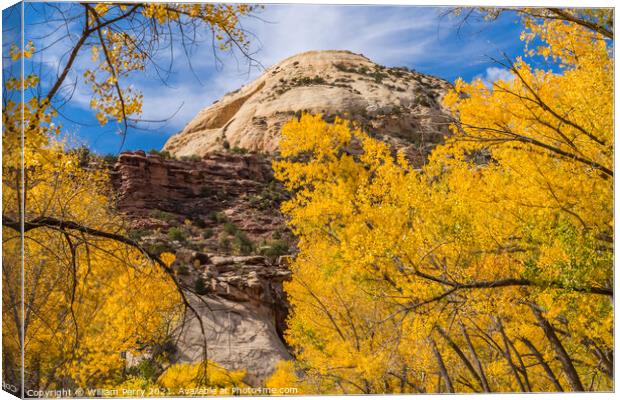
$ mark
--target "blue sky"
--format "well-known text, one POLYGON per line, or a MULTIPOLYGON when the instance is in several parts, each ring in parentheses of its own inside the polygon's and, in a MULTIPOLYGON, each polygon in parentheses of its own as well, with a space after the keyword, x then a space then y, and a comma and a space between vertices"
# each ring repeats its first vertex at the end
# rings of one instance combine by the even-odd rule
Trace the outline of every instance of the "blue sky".
MULTIPOLYGON (((255 35, 252 48, 256 57, 265 68, 298 52, 321 49, 344 49, 363 54, 379 64, 390 66, 405 66, 452 81, 458 77, 470 80, 478 76, 491 80, 507 75, 507 71, 494 64, 490 57, 500 58, 503 52, 513 57, 521 54, 523 45, 518 39, 522 27, 515 16, 508 14, 493 23, 475 22, 459 27, 458 20, 444 15, 445 9, 407 6, 348 6, 298 5, 268 5, 259 14, 260 18, 247 18, 242 21, 244 27, 255 35)), ((168 119, 166 123, 149 124, 142 129, 129 129, 122 150, 161 148, 168 137, 177 132, 202 109, 228 92, 257 77, 261 72, 261 68, 250 68, 238 57, 222 56, 223 64, 216 68, 210 44, 193 48, 191 56, 193 73, 181 53, 175 56, 174 72, 169 76, 164 85, 153 70, 133 76, 129 83, 144 93, 143 118, 147 120, 168 119)), ((69 77, 78 84, 71 100, 62 107, 59 121, 74 143, 84 143, 98 153, 118 153, 121 143, 118 126, 113 123, 99 127, 88 104, 90 97, 81 77, 83 72, 90 64, 90 52, 83 52, 69 77)), ((53 24, 40 24, 45 12, 52 12, 43 3, 26 8, 26 30, 28 38, 32 38, 37 48, 46 50, 37 53, 28 67, 43 75, 43 85, 52 80, 64 62, 64 55, 71 45, 69 41, 54 41, 61 31, 53 24)), ((62 29, 78 29, 77 21, 75 26, 62 29)))

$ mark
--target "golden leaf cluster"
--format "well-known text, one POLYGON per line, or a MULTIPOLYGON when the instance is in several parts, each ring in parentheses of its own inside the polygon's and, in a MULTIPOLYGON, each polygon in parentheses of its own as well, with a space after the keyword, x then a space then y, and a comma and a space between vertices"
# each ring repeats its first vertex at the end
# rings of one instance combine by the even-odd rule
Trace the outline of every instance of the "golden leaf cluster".
POLYGON ((410 165, 406 157, 342 119, 327 124, 320 116, 307 114, 283 126, 280 148, 283 159, 273 164, 276 175, 295 196, 281 206, 299 240, 299 253, 291 266, 293 280, 285 285, 292 307, 286 339, 295 351, 296 362, 281 364, 271 379, 272 385, 294 382, 310 392, 351 393, 607 390, 612 389, 613 318, 613 65, 608 40, 595 31, 567 21, 526 19, 526 44, 540 43, 529 57, 550 58, 560 71, 537 70, 524 58, 505 64, 515 79, 495 82, 489 87, 479 79, 468 84, 459 79, 443 101, 455 116, 451 137, 435 149, 422 169, 410 165))

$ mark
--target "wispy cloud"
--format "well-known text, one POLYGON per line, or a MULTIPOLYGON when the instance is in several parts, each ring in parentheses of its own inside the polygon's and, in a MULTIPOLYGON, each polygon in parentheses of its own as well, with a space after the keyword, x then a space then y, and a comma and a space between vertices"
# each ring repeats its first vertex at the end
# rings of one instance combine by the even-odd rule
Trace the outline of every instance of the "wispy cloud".
MULTIPOLYGON (((344 49, 363 54, 381 64, 393 66, 405 65, 447 78, 452 79, 473 66, 490 62, 487 55, 506 49, 506 36, 511 33, 487 35, 479 33, 479 27, 475 27, 477 33, 457 39, 455 21, 443 16, 444 8, 412 7, 294 5, 275 5, 267 7, 258 19, 246 19, 243 26, 256 36, 255 45, 261 47, 255 56, 266 68, 294 54, 311 50, 344 49)), ((262 72, 257 69, 248 72, 244 64, 238 65, 229 57, 221 70, 214 69, 210 46, 195 49, 191 61, 202 82, 197 81, 190 70, 182 67, 174 76, 178 84, 175 88, 162 87, 156 80, 142 80, 136 84, 145 92, 144 119, 170 114, 182 104, 180 111, 168 122, 167 129, 179 130, 197 113, 227 92, 235 89, 258 76, 262 72)))
MULTIPOLYGON (((243 19, 243 27, 253 34, 255 56, 263 66, 268 67, 294 54, 310 50, 342 49, 360 53, 381 64, 392 66, 406 66, 451 80, 459 76, 469 79, 475 76, 484 76, 490 79, 501 71, 493 67, 488 56, 496 55, 501 51, 511 52, 518 43, 518 25, 510 19, 480 26, 472 26, 469 33, 456 34, 456 21, 442 15, 445 9, 434 7, 297 5, 268 5, 258 18, 243 19)), ((189 67, 185 53, 180 46, 176 46, 173 55, 175 62, 174 69, 164 85, 153 70, 131 76, 130 84, 144 93, 143 118, 147 120, 166 120, 166 124, 150 124, 153 140, 149 142, 147 132, 129 133, 146 141, 142 147, 157 147, 169 136, 179 131, 201 110, 226 93, 256 78, 262 71, 257 68, 248 71, 247 64, 232 57, 223 56, 221 68, 216 68, 207 31, 202 38, 204 45, 195 47, 189 56, 193 69, 189 67)), ((84 69, 91 65, 90 54, 85 53, 80 55, 70 76, 71 80, 79 83, 67 114, 76 119, 93 119, 89 106, 90 95, 81 78, 84 69)), ((61 42, 47 49, 39 60, 52 78, 64 63, 72 41, 61 42)), ((60 30, 51 34, 50 27, 43 25, 30 32, 39 36, 42 44, 54 42, 58 36, 68 32, 60 30)), ((101 136, 102 129, 89 127, 84 129, 76 128, 82 135, 101 136)), ((162 54, 158 60, 167 65, 169 54, 162 54)), ((106 137, 105 146, 114 141, 106 137)), ((106 126, 106 132, 115 130, 106 126)))
POLYGON ((420 52, 422 47, 430 46, 431 42, 441 38, 444 34, 437 30, 438 16, 438 9, 411 7, 347 6, 324 6, 299 5, 275 7, 266 13, 264 18, 274 23, 255 24, 254 28, 263 45, 263 49, 260 54, 269 65, 291 55, 308 50, 345 49, 364 54, 377 62, 391 65, 410 61, 412 56, 420 52), (417 50, 412 54, 412 46, 417 50))

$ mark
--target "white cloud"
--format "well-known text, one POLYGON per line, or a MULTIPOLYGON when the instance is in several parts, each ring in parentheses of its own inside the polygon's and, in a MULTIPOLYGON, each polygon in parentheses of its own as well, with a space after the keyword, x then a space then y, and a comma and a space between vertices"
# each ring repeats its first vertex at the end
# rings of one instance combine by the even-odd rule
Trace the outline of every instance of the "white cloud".
POLYGON ((491 67, 486 69, 486 79, 490 81, 494 81, 499 80, 508 81, 513 80, 514 76, 511 71, 505 68, 491 67))
MULTIPOLYGON (((201 85, 196 79, 189 79, 174 87, 156 86, 151 84, 135 85, 144 93, 142 119, 152 121, 167 120, 164 126, 170 128, 171 134, 183 128, 199 111, 208 106, 227 92, 234 90, 245 83, 246 79, 235 74, 222 72, 218 74, 220 79, 209 79, 201 85)), ((161 123, 152 125, 162 128, 161 123)))
MULTIPOLYGON (((250 37, 257 52, 255 56, 264 66, 268 67, 294 54, 310 50, 342 49, 360 53, 381 64, 392 66, 408 65, 440 76, 488 61, 484 56, 485 52, 502 47, 502 35, 495 35, 491 44, 488 35, 471 36, 464 40, 455 39, 455 26, 451 20, 440 18, 441 8, 411 7, 298 5, 268 5, 258 18, 243 19, 243 26, 256 37, 250 37)), ((158 134, 172 135, 182 128, 201 110, 226 93, 257 77, 262 72, 256 68, 248 72, 246 63, 237 64, 233 57, 222 56, 224 63, 221 69, 215 69, 208 31, 198 36, 203 45, 192 49, 191 62, 199 81, 188 65, 185 53, 179 44, 174 49, 174 70, 167 79, 168 86, 163 84, 152 69, 143 74, 133 74, 131 84, 144 93, 143 116, 144 120, 161 120, 171 117, 165 125, 152 125, 158 134)), ((91 64, 89 52, 82 52, 69 78, 79 83, 71 103, 88 111, 90 95, 83 83, 82 72, 91 64)), ((60 41, 45 51, 39 61, 44 64, 51 80, 66 60, 66 52, 73 45, 71 41, 60 41)), ((29 31, 50 45, 67 32, 51 26, 40 25, 29 31)), ((500 77, 506 77, 508 72, 500 68, 489 67, 483 77, 488 83, 500 77)), ((158 61, 167 66, 168 51, 163 51, 158 61)), ((79 30, 79 19, 76 26, 79 30)))
POLYGON ((485 75, 481 78, 484 83, 490 88, 495 81, 501 80, 507 82, 514 80, 514 76, 511 71, 505 68, 495 67, 488 67, 486 70, 485 75))
POLYGON ((294 54, 310 50, 344 49, 363 54, 379 63, 394 65, 410 61, 411 57, 423 53, 422 47, 430 51, 430 41, 444 34, 437 31, 437 9, 410 7, 393 7, 389 8, 370 6, 361 7, 297 5, 274 7, 264 14, 266 19, 274 22, 269 24, 257 23, 251 27, 263 44, 260 56, 265 65, 270 65, 294 54))

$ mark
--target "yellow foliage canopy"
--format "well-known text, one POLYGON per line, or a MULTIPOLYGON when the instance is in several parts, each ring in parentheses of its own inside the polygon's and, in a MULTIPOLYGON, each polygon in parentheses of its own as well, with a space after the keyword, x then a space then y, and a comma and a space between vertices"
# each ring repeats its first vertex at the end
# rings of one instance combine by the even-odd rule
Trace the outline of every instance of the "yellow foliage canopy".
MULTIPOLYGON (((188 29, 201 24, 209 28, 221 50, 229 50, 234 46, 247 51, 248 41, 238 19, 254 10, 254 6, 214 4, 75 4, 67 11, 72 17, 62 14, 69 30, 77 35, 55 82, 50 82, 48 95, 40 96, 39 76, 6 77, 3 110, 3 276, 6 283, 3 287, 3 378, 20 389, 33 390, 114 387, 125 379, 126 355, 138 356, 155 346, 166 343, 181 320, 186 303, 170 268, 176 257, 168 252, 160 258, 148 253, 126 235, 125 221, 113 210, 107 172, 104 168, 94 168, 58 138, 62 128, 56 124, 55 99, 81 51, 90 49, 91 59, 97 66, 85 72, 84 77, 92 92, 91 104, 101 125, 112 119, 127 126, 142 112, 142 94, 124 82, 132 73, 145 71, 162 39, 161 33, 182 22, 188 29), (25 371, 24 388, 19 387, 21 366, 25 371)), ((36 53, 31 41, 22 49, 14 45, 7 52, 11 62, 20 62, 36 53)), ((231 373, 231 381, 242 379, 240 373, 231 373)), ((142 385, 141 378, 131 378, 131 384, 142 385)), ((172 379, 169 371, 162 379, 172 379)), ((170 371, 175 371, 185 367, 173 367, 170 371)))
MULTIPOLYGON (((530 21, 524 39, 540 38, 543 43, 534 54, 557 59, 561 72, 535 70, 522 59, 508 65, 515 78, 485 86, 480 80, 467 84, 459 80, 444 100, 456 117, 452 137, 436 149, 421 170, 412 167, 402 154, 394 155, 387 144, 377 141, 341 118, 329 125, 318 116, 306 115, 283 126, 280 149, 284 159, 273 163, 277 178, 296 194, 282 208, 299 240, 299 254, 291 267, 294 278, 286 286, 292 306, 287 339, 296 351, 298 372, 316 387, 347 393, 598 390, 609 390, 612 386, 613 312, 611 299, 613 267, 613 67, 607 40, 579 25, 554 20, 537 23, 530 21), (356 142, 364 152, 357 157, 346 151, 356 142)), ((272 379, 293 379, 287 364, 272 379)))
POLYGON ((102 387, 119 381, 125 365, 124 354, 128 351, 138 355, 150 345, 166 340, 171 330, 178 322, 184 308, 177 287, 169 274, 137 248, 117 239, 125 236, 124 221, 111 209, 108 176, 105 170, 84 168, 77 152, 68 150, 57 137, 61 128, 54 124, 48 101, 32 98, 23 103, 9 100, 23 90, 38 85, 38 77, 29 76, 21 81, 10 78, 6 86, 9 95, 3 111, 3 278, 3 346, 5 365, 5 378, 18 383, 22 352, 24 352, 25 389, 64 389, 74 387, 102 387), (21 221, 25 233, 21 237, 21 221), (22 314, 22 283, 24 310, 22 314))

